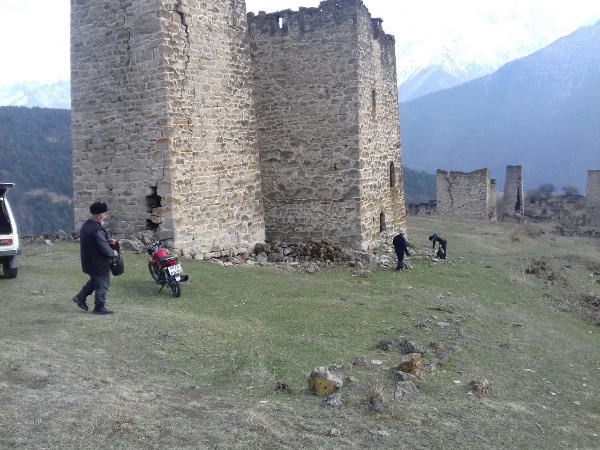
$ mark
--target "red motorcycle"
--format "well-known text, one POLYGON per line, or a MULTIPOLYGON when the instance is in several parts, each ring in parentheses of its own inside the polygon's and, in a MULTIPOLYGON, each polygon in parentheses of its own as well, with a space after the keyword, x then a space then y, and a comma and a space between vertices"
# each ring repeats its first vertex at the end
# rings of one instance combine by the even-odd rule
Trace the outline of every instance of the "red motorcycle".
POLYGON ((172 291, 174 297, 178 298, 181 294, 181 288, 180 283, 188 280, 188 276, 182 274, 182 268, 177 256, 170 255, 165 248, 161 248, 164 243, 173 238, 168 238, 147 244, 146 251, 150 256, 148 264, 149 272, 156 283, 161 285, 160 292, 167 284, 172 291))

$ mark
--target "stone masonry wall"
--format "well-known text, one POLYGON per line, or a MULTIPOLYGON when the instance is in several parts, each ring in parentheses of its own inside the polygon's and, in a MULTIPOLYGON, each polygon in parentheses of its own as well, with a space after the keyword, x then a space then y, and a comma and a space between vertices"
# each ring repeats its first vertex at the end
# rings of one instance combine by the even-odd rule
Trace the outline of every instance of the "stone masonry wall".
POLYGON ((397 95, 393 37, 383 34, 380 21, 372 19, 361 0, 327 0, 317 8, 302 8, 297 12, 287 10, 269 14, 249 15, 249 21, 258 123, 258 140, 261 151, 261 166, 267 240, 292 241, 323 237, 359 249, 369 249, 381 241, 380 231, 396 232, 403 224, 405 212, 399 139, 397 95))
MULTIPOLYGON (((162 43, 160 25, 155 13, 156 0, 139 0, 127 2, 87 2, 81 0, 71 2, 71 72, 74 204, 75 224, 77 229, 89 216, 89 204, 100 200, 108 203, 113 231, 117 233, 131 233, 145 228, 146 220, 150 219, 145 203, 145 196, 152 194, 152 187, 159 190, 170 209, 170 173, 167 169, 168 147, 158 141, 166 124, 166 112, 162 106, 166 100, 166 95, 160 51, 162 43), (140 14, 135 11, 149 11, 140 14)), ((164 227, 173 230, 173 223, 165 221, 164 227)))
POLYGON ((457 172, 448 172, 438 169, 436 174, 437 206, 437 213, 441 215, 448 215, 479 219, 495 219, 495 193, 492 197, 492 182, 488 169, 481 169, 469 173, 457 172))
POLYGON ((372 18, 361 0, 326 0, 318 7, 246 17, 244 0, 72 0, 71 15, 71 59, 73 158, 75 225, 77 229, 89 215, 89 204, 101 200, 109 204, 110 219, 106 226, 115 236, 150 234, 154 237, 174 237, 174 248, 185 256, 200 258, 246 253, 263 240, 306 241, 310 238, 324 238, 362 250, 372 247, 404 225, 405 213, 393 38, 382 31, 381 20, 372 18))
POLYGON ((361 211, 363 242, 363 249, 368 249, 379 244, 382 229, 390 236, 394 236, 401 229, 406 229, 406 211, 401 156, 397 80, 394 37, 384 34, 381 19, 371 17, 367 9, 361 4, 358 14, 359 80, 360 84, 359 99, 360 165, 362 169, 361 184, 361 211))
POLYGON ((503 216, 509 215, 509 216, 517 214, 524 215, 523 179, 522 174, 522 165, 513 166, 509 164, 506 169, 506 173, 505 182, 503 202, 504 207, 503 216))
POLYGON ((600 227, 600 170, 590 170, 588 173, 588 177, 586 195, 586 225, 593 227, 600 227))
POLYGON ((175 236, 174 246, 186 256, 203 257, 246 252, 256 243, 264 240, 264 226, 255 115, 252 101, 251 68, 246 32, 245 2, 225 0, 181 0, 174 2, 159 0, 106 0, 102 2, 75 0, 72 4, 72 88, 74 195, 76 227, 87 217, 89 204, 97 200, 107 201, 111 218, 109 226, 116 234, 134 234, 148 229, 161 236, 175 236))

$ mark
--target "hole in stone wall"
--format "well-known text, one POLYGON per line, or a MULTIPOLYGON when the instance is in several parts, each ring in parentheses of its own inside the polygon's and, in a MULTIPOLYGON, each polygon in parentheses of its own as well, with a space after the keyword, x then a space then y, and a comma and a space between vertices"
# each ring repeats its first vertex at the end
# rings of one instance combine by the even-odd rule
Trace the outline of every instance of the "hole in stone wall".
POLYGON ((395 172, 395 167, 393 162, 391 162, 390 165, 390 175, 389 173, 390 179, 390 187, 395 187, 396 183, 395 177, 396 179, 395 172))
POLYGON ((150 219, 146 219, 146 230, 153 231, 154 231, 158 230, 159 226, 160 225, 155 223, 150 219))
POLYGON ((382 233, 386 232, 386 221, 385 214, 382 212, 380 215, 380 233, 382 233))
POLYGON ((159 226, 160 225, 155 223, 150 219, 146 219, 146 230, 153 231, 154 231, 158 230, 159 226))
POLYGON ((161 196, 157 194, 157 186, 150 186, 151 194, 146 196, 146 202, 147 212, 151 214, 151 218, 146 220, 146 229, 149 230, 154 231, 158 229, 160 225, 160 220, 159 216, 154 214, 154 208, 161 208, 161 196))
POLYGON ((521 198, 521 194, 520 190, 517 190, 517 197, 515 205, 515 212, 519 213, 521 209, 521 204, 522 200, 521 198))
POLYGON ((371 105, 372 109, 372 113, 375 114, 376 112, 376 92, 374 88, 372 91, 372 103, 371 105))

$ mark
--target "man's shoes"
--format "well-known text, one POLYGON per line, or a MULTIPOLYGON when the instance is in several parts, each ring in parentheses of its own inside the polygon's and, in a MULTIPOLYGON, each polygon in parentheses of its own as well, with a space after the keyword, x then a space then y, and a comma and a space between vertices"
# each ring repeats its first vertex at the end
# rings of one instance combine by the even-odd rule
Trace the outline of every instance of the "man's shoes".
POLYGON ((106 308, 102 305, 103 306, 96 306, 93 311, 93 314, 104 315, 111 315, 115 313, 113 311, 106 308))
POLYGON ((80 301, 78 297, 76 296, 72 298, 73 302, 77 304, 78 307, 85 311, 89 311, 87 310, 89 309, 85 301, 80 301))

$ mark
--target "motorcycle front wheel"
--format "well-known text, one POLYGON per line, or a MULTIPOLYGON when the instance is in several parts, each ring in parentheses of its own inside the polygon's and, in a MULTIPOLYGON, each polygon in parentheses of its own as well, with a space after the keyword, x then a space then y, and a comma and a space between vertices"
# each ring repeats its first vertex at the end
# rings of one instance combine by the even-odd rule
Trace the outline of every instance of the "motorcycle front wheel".
POLYGON ((179 298, 181 294, 181 289, 180 282, 176 280, 172 279, 169 281, 169 285, 175 298, 179 298))
POLYGON ((152 263, 153 262, 149 262, 148 265, 149 270, 150 274, 154 280, 155 282, 159 283, 160 281, 160 274, 156 269, 152 263))

